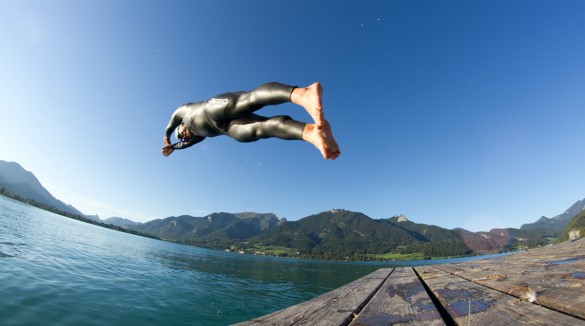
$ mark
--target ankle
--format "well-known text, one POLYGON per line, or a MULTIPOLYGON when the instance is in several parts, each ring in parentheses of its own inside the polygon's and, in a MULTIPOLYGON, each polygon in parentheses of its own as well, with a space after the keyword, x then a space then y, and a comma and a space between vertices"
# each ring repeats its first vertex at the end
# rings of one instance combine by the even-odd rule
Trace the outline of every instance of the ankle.
POLYGON ((297 87, 292 92, 290 98, 292 103, 299 105, 301 105, 302 99, 305 93, 306 93, 306 89, 297 87))
POLYGON ((307 123, 304 128, 302 134, 302 139, 305 141, 311 142, 311 141, 314 137, 314 131, 316 127, 314 124, 311 124, 307 123))

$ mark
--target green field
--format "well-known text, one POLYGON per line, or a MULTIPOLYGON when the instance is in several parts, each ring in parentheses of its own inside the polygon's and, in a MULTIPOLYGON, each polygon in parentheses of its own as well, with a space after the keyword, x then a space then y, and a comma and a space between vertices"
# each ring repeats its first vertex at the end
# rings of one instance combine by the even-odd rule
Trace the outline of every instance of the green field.
POLYGON ((288 248, 279 246, 270 245, 266 245, 255 243, 244 242, 237 245, 232 246, 230 249, 233 251, 237 251, 242 250, 246 253, 251 254, 259 254, 272 256, 287 257, 294 257, 298 255, 297 249, 288 248))
POLYGON ((401 254, 395 253, 386 253, 384 254, 370 254, 366 256, 370 258, 378 260, 396 260, 400 261, 409 260, 424 260, 425 258, 422 253, 401 254))

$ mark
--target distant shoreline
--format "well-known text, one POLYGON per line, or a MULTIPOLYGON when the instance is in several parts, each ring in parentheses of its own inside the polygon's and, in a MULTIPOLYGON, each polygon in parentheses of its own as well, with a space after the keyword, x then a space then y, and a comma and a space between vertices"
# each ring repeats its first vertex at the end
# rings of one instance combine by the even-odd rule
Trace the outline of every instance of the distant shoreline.
POLYGON ((441 256, 424 256, 421 254, 369 254, 337 255, 326 252, 318 254, 314 254, 309 252, 301 252, 294 248, 286 248, 270 245, 262 246, 258 244, 248 244, 244 246, 244 243, 239 241, 233 241, 226 243, 218 242, 213 245, 206 241, 198 241, 193 239, 185 240, 165 239, 153 235, 114 225, 100 222, 86 217, 65 212, 57 209, 53 207, 0 190, 0 195, 19 202, 28 205, 62 216, 109 229, 139 236, 167 242, 232 253, 280 258, 316 260, 347 262, 380 263, 402 263, 421 262, 444 261, 454 259, 472 259, 476 257, 510 254, 517 251, 495 252, 491 253, 487 252, 483 253, 465 255, 441 256), (229 245, 231 249, 225 248, 229 245))
POLYGON ((81 215, 77 215, 62 211, 48 205, 43 204, 31 199, 23 198, 21 196, 15 195, 5 191, 0 191, 0 195, 7 198, 17 201, 23 204, 35 207, 58 215, 77 220, 83 222, 114 230, 143 237, 164 241, 158 237, 144 233, 109 224, 104 223, 87 218, 81 215))

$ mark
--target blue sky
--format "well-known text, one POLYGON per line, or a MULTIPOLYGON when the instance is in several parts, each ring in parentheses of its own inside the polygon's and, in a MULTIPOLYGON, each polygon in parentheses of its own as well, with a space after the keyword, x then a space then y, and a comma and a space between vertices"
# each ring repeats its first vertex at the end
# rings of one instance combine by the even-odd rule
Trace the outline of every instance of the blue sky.
MULTIPOLYGON (((86 213, 102 217, 120 216, 140 221, 185 214, 203 216, 213 212, 272 212, 291 221, 334 208, 358 211, 376 219, 401 214, 416 222, 477 231, 500 227, 519 227, 542 216, 554 217, 585 196, 583 171, 585 128, 585 1, 238 1, 56 1, 0 0, 0 159, 17 162, 34 173, 55 196, 86 213), (324 108, 343 153, 337 161, 323 160, 317 150, 302 141, 265 140, 244 145, 226 137, 209 138, 195 147, 163 157, 160 152, 165 127, 174 109, 183 103, 203 100, 225 91, 249 90, 268 80, 303 86, 319 80, 324 86, 324 108)), ((292 104, 268 107, 258 113, 269 116, 287 114, 300 121, 310 121, 307 113, 292 104)))

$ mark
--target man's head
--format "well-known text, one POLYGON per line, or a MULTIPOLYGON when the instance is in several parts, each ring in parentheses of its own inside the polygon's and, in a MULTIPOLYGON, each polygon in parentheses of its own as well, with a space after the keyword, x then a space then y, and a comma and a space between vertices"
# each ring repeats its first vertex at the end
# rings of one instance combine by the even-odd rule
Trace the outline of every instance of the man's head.
POLYGON ((188 142, 192 139, 193 135, 193 134, 189 128, 185 127, 185 126, 182 122, 181 125, 178 126, 176 130, 176 136, 179 141, 184 142, 188 142))

